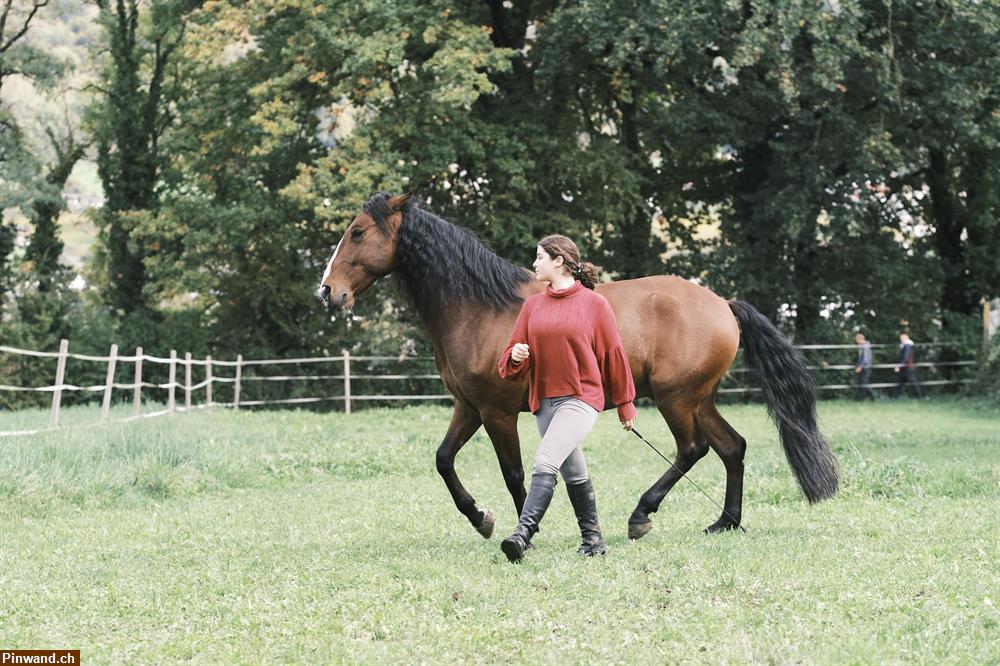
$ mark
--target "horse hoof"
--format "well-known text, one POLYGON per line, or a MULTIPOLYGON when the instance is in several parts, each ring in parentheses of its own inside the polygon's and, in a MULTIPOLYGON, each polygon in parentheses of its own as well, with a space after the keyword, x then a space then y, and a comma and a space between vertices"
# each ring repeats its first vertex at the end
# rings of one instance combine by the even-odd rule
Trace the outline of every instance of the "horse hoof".
POLYGON ((630 540, 637 540, 647 534, 652 528, 652 521, 648 521, 644 523, 629 523, 628 528, 628 536, 630 540))
POLYGON ((724 521, 720 520, 704 529, 704 534, 709 534, 720 533, 726 531, 734 530, 738 528, 738 525, 728 520, 724 521))
POLYGON ((478 533, 486 539, 490 539, 494 531, 495 523, 494 517, 488 509, 483 512, 483 519, 479 526, 475 528, 478 533))

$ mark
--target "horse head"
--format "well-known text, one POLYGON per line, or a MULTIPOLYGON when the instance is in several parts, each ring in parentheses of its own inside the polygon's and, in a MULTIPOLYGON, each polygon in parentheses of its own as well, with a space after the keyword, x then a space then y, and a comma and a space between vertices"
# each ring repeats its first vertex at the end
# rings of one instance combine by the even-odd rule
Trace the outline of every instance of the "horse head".
POLYGON ((363 211, 354 218, 336 246, 327 266, 317 293, 320 299, 329 310, 351 317, 356 297, 363 293, 379 278, 393 272, 397 264, 397 244, 404 213, 410 194, 395 196, 380 193, 373 196, 365 205, 363 211))

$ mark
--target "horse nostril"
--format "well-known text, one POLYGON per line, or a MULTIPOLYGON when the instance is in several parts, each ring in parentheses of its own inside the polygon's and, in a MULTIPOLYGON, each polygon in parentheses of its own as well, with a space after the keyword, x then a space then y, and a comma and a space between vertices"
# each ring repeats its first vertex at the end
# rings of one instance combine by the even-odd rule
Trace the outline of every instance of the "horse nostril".
POLYGON ((346 301, 348 297, 348 295, 346 291, 342 293, 338 303, 337 304, 338 307, 342 307, 346 301))
POLYGON ((331 289, 328 285, 323 285, 319 291, 319 297, 326 303, 329 299, 331 289))

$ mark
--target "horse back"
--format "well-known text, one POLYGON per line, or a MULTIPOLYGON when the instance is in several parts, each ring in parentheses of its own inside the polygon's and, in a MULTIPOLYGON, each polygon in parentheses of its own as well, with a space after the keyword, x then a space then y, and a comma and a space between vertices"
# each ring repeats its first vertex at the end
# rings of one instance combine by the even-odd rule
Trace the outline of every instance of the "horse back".
MULTIPOLYGON (((738 325, 726 301, 707 289, 676 276, 653 276, 597 285, 597 292, 606 298, 613 309, 639 397, 654 397, 664 392, 683 391, 699 399, 708 395, 725 373, 735 357, 740 335, 738 325)), ((458 399, 476 407, 517 411, 527 409, 527 382, 510 382, 499 377, 497 363, 513 329, 520 307, 499 311, 467 304, 445 318, 449 323, 431 331, 438 368, 447 387, 458 399)), ((527 297, 545 288, 539 283, 525 285, 523 296, 527 297)))

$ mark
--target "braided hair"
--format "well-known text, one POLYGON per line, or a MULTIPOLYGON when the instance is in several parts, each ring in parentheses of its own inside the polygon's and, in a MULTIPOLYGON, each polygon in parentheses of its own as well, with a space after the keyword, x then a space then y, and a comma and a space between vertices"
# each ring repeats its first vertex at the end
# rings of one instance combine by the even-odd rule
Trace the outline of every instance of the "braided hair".
POLYGON ((589 262, 582 261, 578 247, 570 238, 562 235, 550 235, 542 239, 538 244, 553 260, 559 256, 563 257, 564 265, 572 277, 578 280, 586 287, 593 290, 599 281, 601 268, 589 262))

